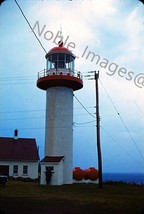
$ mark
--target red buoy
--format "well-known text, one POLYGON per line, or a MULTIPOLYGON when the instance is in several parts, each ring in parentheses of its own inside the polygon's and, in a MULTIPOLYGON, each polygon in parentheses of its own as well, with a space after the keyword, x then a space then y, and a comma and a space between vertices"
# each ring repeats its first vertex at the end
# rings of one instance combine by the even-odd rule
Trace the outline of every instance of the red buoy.
POLYGON ((73 170, 73 179, 77 180, 78 181, 82 180, 84 177, 84 171, 79 167, 75 167, 73 170))
POLYGON ((98 170, 93 167, 91 167, 89 168, 84 170, 84 179, 87 180, 88 179, 93 180, 93 181, 98 179, 98 170))

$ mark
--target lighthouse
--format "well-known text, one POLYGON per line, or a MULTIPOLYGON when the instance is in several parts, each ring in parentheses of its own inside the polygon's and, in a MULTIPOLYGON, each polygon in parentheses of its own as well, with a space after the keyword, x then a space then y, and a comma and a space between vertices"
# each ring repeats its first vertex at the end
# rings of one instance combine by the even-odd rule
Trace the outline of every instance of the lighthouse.
POLYGON ((63 46, 63 42, 61 40, 57 47, 52 48, 46 55, 46 69, 43 71, 38 73, 37 86, 38 88, 46 91, 46 107, 45 140, 44 157, 41 161, 41 184, 46 184, 47 182, 46 174, 49 170, 51 173, 49 183, 53 185, 71 184, 73 180, 72 178, 73 158, 73 92, 82 88, 83 86, 82 76, 80 72, 75 73, 75 55, 68 49, 63 46))

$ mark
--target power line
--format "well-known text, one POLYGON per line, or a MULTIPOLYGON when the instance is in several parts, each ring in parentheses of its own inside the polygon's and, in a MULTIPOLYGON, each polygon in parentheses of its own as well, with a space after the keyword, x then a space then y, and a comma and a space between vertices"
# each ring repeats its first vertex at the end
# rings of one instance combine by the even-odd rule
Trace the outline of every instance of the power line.
POLYGON ((75 98, 83 108, 91 117, 95 118, 96 117, 92 115, 81 102, 74 94, 73 95, 75 98))
POLYGON ((109 95, 107 91, 103 85, 100 79, 100 82, 104 90, 108 97, 116 112, 124 126, 128 133, 135 146, 143 160, 144 160, 144 157, 139 148, 137 145, 137 144, 133 137, 126 124, 118 111, 114 103, 109 95))
POLYGON ((96 125, 82 125, 84 126, 80 125, 76 125, 76 127, 74 124, 74 128, 95 128, 96 125))
POLYGON ((16 3, 24 18, 29 26, 35 37, 39 43, 42 48, 45 52, 47 55, 47 52, 43 46, 41 42, 34 31, 33 30, 33 29, 30 24, 30 23, 26 17, 23 11, 17 1, 15 0, 15 4, 16 3))
MULTIPOLYGON (((45 127, 30 127, 32 128, 28 127, 30 128, 26 127, 28 128, 19 128, 19 130, 30 130, 41 129, 45 129, 45 127)), ((11 128, 2 128, 4 129, 0 129, 0 131, 13 131, 15 129, 11 128)))
MULTIPOLYGON (((31 110, 22 110, 8 111, 1 111, 0 114, 7 114, 20 113, 24 113, 37 112, 45 112, 45 109, 33 109, 31 110)), ((81 109, 79 110, 84 109, 82 107, 78 107, 72 108, 74 107, 70 108, 66 108, 68 107, 62 109, 81 109)), ((95 108, 91 106, 87 107, 85 108, 95 108)), ((86 114, 79 114, 82 115, 88 115, 86 114)))
POLYGON ((135 104, 141 113, 144 115, 144 112, 139 105, 135 102, 135 104))
MULTIPOLYGON (((45 131, 45 127, 23 127, 21 128, 17 128, 20 130, 31 130, 44 129, 45 131)), ((55 128, 59 129, 64 128, 71 128, 71 126, 62 126, 64 127, 60 126, 54 127, 53 126, 50 126, 46 128, 55 128)), ((11 131, 12 130, 13 132, 13 128, 0 128, 0 131, 11 131)), ((81 127, 80 125, 80 128, 89 127, 96 127, 94 126, 85 126, 81 127)), ((74 128, 78 128, 77 127, 79 128, 79 126, 74 126, 74 128)))
POLYGON ((18 83, 12 82, 14 83, 8 83, 0 84, 1 86, 6 85, 10 86, 11 85, 21 85, 30 84, 34 84, 36 82, 28 82, 22 83, 18 83))
MULTIPOLYGON (((6 81, 11 81, 15 80, 13 81, 18 80, 18 81, 21 80, 19 81, 24 80, 29 80, 30 78, 35 79, 38 77, 35 75, 36 76, 32 75, 25 75, 23 76, 8 76, 6 77, 0 76, 0 81, 3 81, 1 82, 6 81)), ((40 72, 44 71, 44 69, 43 69, 38 72, 40 72)))
POLYGON ((18 118, 14 118, 2 119, 1 117, 1 121, 5 121, 10 120, 14 121, 15 120, 26 120, 37 119, 41 119, 46 118, 44 116, 42 117, 32 117, 18 118))
MULTIPOLYGON (((70 94, 71 92, 74 98, 75 96, 75 98, 86 112, 92 117, 94 118, 96 117, 92 115, 82 103, 76 96, 73 92, 73 90, 69 88, 70 94)), ((61 75, 60 76, 62 79, 61 75)))
POLYGON ((79 122, 74 122, 74 125, 83 125, 91 123, 96 122, 95 120, 86 122, 77 123, 79 122))
POLYGON ((36 78, 36 76, 11 76, 13 77, 7 76, 9 77, 0 77, 0 81, 6 81, 10 79, 11 80, 16 80, 14 79, 19 80, 20 80, 32 78, 36 78))
POLYGON ((120 146, 128 155, 128 156, 140 166, 143 166, 141 165, 140 165, 138 161, 135 159, 133 157, 122 145, 115 140, 111 134, 110 135, 108 131, 106 131, 101 125, 101 129, 104 131, 102 132, 105 132, 113 141, 114 142, 120 146))
MULTIPOLYGON (((74 98, 75 96, 75 98, 86 112, 92 117, 94 118, 96 117, 92 115, 82 103, 76 96, 73 92, 73 90, 69 88, 70 94, 71 92, 74 98)), ((60 77, 61 78, 62 78, 61 74, 60 77)))
MULTIPOLYGON (((24 120, 39 119, 43 119, 46 117, 44 116, 38 116, 40 117, 37 116, 35 117, 28 117, 14 118, 3 118, 5 119, 1 118, 1 121, 16 120, 24 120)), ((64 115, 55 115, 55 118, 62 117, 63 118, 64 117, 79 116, 84 116, 88 114, 73 114, 75 115, 71 114, 66 114, 64 115)), ((94 122, 96 121, 89 121, 91 122, 81 123, 78 124, 85 124, 94 122)))
POLYGON ((102 83, 101 79, 100 82, 103 88, 109 99, 115 110, 118 115, 119 115, 119 113, 116 107, 111 98, 106 89, 102 83))
MULTIPOLYGON (((73 95, 75 98, 86 112, 92 117, 95 118, 95 116, 86 109, 90 107, 87 107, 85 107, 82 103, 76 96, 76 95, 73 94, 73 95)), ((36 82, 22 82, 24 83, 20 82, 19 83, 17 82, 11 82, 9 83, 3 83, 0 85, 12 85, 27 84, 31 84, 36 82)), ((21 78, 23 77, 9 77, 9 79, 13 78, 11 79, 19 78, 15 80, 21 80, 19 81, 24 80, 26 80, 21 78)), ((0 77, 0 81, 7 81, 7 79, 5 80, 1 78, 0 77)), ((23 78, 27 78, 30 76, 26 76, 23 78)), ((91 108, 95 108, 93 107, 91 107, 91 108)), ((33 77, 32 75, 31 77, 33 77)), ((71 93, 73 93, 72 91, 71 93)))
MULTIPOLYGON (((32 79, 36 79, 36 76, 14 76, 10 77, 11 76, 7 77, 0 77, 0 82, 3 82, 0 84, 1 86, 4 85, 17 85, 21 84, 19 85, 24 84, 22 85, 27 84, 35 84, 35 82, 28 82, 32 80, 32 79)), ((40 72, 44 70, 44 69, 40 71, 38 72, 40 72)))
POLYGON ((0 112, 0 114, 10 114, 13 113, 11 114, 16 113, 22 113, 33 112, 44 111, 46 110, 23 110, 19 111, 6 111, 0 112))
POLYGON ((16 78, 10 78, 8 77, 6 78, 0 78, 0 81, 3 82, 16 81, 24 81, 32 79, 36 79, 33 77, 19 78, 17 77, 18 78, 14 77, 16 78))

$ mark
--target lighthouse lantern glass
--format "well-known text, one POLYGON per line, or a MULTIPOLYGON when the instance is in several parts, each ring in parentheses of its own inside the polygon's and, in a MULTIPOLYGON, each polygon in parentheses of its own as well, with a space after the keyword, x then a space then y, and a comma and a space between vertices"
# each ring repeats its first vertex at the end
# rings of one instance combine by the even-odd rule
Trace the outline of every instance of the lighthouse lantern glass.
POLYGON ((74 57, 68 54, 62 53, 55 53, 57 54, 52 54, 47 57, 47 72, 50 72, 52 68, 53 69, 57 70, 59 69, 63 69, 66 71, 64 72, 73 73, 74 71, 74 57))

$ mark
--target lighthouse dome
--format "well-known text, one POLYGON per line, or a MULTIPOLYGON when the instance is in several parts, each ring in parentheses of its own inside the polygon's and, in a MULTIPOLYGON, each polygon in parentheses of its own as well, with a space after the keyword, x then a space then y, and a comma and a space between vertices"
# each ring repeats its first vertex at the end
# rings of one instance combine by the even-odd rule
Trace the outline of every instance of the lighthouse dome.
POLYGON ((57 47, 55 47, 50 50, 46 55, 46 59, 49 55, 57 53, 61 53, 70 54, 71 55, 75 58, 74 54, 72 54, 72 52, 68 49, 62 46, 63 47, 59 46, 57 47))

